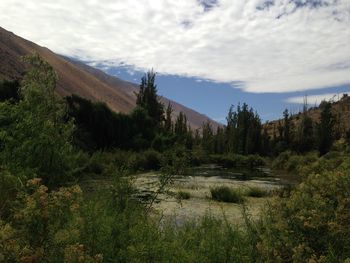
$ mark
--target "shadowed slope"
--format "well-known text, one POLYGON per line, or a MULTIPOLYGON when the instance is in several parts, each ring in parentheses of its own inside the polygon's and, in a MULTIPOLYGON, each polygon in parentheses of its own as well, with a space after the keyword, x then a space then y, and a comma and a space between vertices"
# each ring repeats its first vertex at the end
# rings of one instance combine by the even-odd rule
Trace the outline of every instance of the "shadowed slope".
MULTIPOLYGON (((11 79, 20 79, 23 75, 26 69, 26 65, 21 61, 21 56, 27 55, 36 52, 53 66, 58 75, 59 79, 57 89, 58 95, 65 96, 72 94, 76 94, 89 100, 105 102, 113 111, 128 113, 136 106, 136 96, 135 94, 138 90, 138 85, 124 81, 115 77, 108 75, 104 72, 86 65, 80 62, 70 60, 54 53, 48 49, 35 44, 16 35, 0 27, 0 78, 11 79)), ((174 117, 181 111, 187 115, 189 123, 193 129, 199 128, 203 122, 210 121, 215 129, 218 125, 216 122, 211 120, 206 116, 201 114, 173 101, 170 101, 174 109, 174 117)), ((162 98, 163 103, 167 106, 168 99, 162 98)))

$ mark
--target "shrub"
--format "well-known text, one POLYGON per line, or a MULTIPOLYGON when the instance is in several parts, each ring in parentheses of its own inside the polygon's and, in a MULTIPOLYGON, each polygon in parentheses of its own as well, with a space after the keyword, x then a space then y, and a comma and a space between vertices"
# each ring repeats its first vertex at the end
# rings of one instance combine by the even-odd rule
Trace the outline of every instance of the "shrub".
POLYGON ((251 168, 267 165, 266 164, 265 160, 261 157, 262 156, 257 155, 248 155, 246 159, 246 166, 250 167, 251 168))
POLYGON ((211 195, 213 200, 214 200, 222 202, 241 203, 245 202, 244 201, 243 195, 241 191, 227 187, 228 186, 217 186, 219 187, 214 187, 210 189, 211 195))
POLYGON ((270 195, 270 191, 268 191, 268 190, 257 187, 250 187, 246 193, 248 196, 253 197, 259 198, 264 197, 270 195))
POLYGON ((285 151, 280 154, 273 160, 272 164, 272 168, 275 169, 284 169, 285 167, 285 165, 292 155, 292 152, 290 151, 285 151))
POLYGON ((127 165, 131 170, 136 171, 138 171, 159 170, 161 166, 161 162, 162 158, 159 152, 158 152, 154 150, 147 150, 147 151, 136 153, 131 154, 128 160, 127 165))
POLYGON ((20 190, 21 186, 21 182, 19 178, 13 175, 9 172, 0 168, 0 198, 1 202, 0 207, 0 218, 7 218, 9 214, 11 209, 12 203, 15 199, 19 190, 20 190))
POLYGON ((191 198, 191 196, 189 192, 182 191, 178 191, 176 195, 176 198, 179 200, 186 200, 191 198))
POLYGON ((257 244, 258 250, 264 262, 274 261, 293 262, 342 262, 350 257, 350 231, 348 226, 350 221, 350 175, 349 171, 344 172, 332 171, 327 171, 320 174, 311 174, 292 192, 290 198, 281 199, 267 208, 257 226, 259 230, 260 240, 257 244))
POLYGON ((166 174, 180 175, 184 175, 188 173, 188 168, 190 167, 191 161, 191 153, 186 148, 181 146, 177 146, 172 149, 167 151, 163 153, 162 164, 161 163, 163 173, 166 174))
POLYGON ((294 155, 289 158, 289 159, 285 164, 284 170, 285 168, 288 172, 292 172, 297 170, 298 166, 302 164, 304 158, 303 156, 295 155, 294 155))

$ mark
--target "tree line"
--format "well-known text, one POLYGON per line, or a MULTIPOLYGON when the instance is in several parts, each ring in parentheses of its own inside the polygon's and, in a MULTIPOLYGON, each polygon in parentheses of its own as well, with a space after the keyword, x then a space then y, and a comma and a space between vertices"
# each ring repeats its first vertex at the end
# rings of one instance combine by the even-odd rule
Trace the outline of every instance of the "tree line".
MULTIPOLYGON (((189 125, 186 115, 181 112, 174 119, 172 107, 170 103, 166 107, 160 102, 155 81, 156 75, 153 71, 149 71, 142 77, 139 90, 137 94, 136 107, 131 113, 127 114, 113 112, 105 103, 89 101, 76 95, 72 95, 65 98, 67 109, 65 117, 66 121, 73 120, 76 126, 73 137, 74 144, 80 148, 92 152, 98 150, 107 150, 115 148, 126 150, 140 151, 152 148, 158 151, 164 151, 179 144, 190 150, 198 149, 208 154, 239 154, 243 155, 256 154, 274 156, 286 150, 290 150, 300 153, 316 150, 322 155, 330 150, 335 140, 340 138, 341 134, 338 127, 337 117, 332 111, 332 103, 324 101, 320 104, 321 113, 320 118, 317 122, 311 118, 305 104, 302 113, 297 116, 292 116, 287 109, 283 113, 283 118, 273 124, 272 132, 267 126, 262 124, 259 114, 245 103, 230 107, 226 119, 226 125, 219 126, 215 131, 209 121, 203 124, 201 129, 193 130, 189 125)), ((4 81, 0 83, 0 101, 20 102, 20 81, 4 81)))

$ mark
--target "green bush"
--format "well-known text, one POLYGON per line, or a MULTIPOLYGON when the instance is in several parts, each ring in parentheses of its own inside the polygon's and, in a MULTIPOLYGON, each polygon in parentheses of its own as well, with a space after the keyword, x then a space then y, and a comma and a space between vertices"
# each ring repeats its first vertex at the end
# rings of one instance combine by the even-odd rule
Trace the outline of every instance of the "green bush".
POLYGON ((289 160, 292 155, 292 152, 290 151, 286 151, 281 153, 275 158, 274 159, 272 163, 272 168, 275 169, 282 170, 280 169, 285 169, 285 166, 286 164, 289 160))
POLYGON ((313 152, 304 155, 300 155, 294 154, 289 151, 285 151, 287 152, 283 152, 277 157, 276 157, 272 163, 272 168, 275 169, 280 170, 284 170, 289 172, 293 172, 299 174, 299 170, 303 167, 308 166, 319 159, 318 158, 317 153, 313 152))
POLYGON ((176 195, 176 198, 179 200, 187 200, 191 198, 191 196, 189 192, 182 191, 178 191, 176 195))
POLYGON ((11 208, 16 197, 18 192, 21 188, 22 187, 20 178, 17 177, 13 175, 9 172, 0 168, 0 198, 1 202, 0 207, 0 219, 3 218, 7 218, 11 210, 11 208))
POLYGON ((191 162, 191 152, 184 147, 182 146, 176 146, 176 147, 163 153, 162 164, 161 163, 163 173, 168 174, 179 175, 183 175, 188 174, 188 170, 190 166, 191 162))
POLYGON ((327 171, 320 174, 311 174, 292 192, 289 198, 280 199, 267 208, 257 225, 259 236, 260 236, 257 245, 258 250, 263 262, 343 262, 350 257, 350 232, 349 228, 350 216, 350 175, 349 170, 345 172, 331 171, 327 171))
POLYGON ((214 187, 210 189, 211 195, 213 200, 219 201, 222 202, 241 203, 245 202, 244 201, 244 198, 242 192, 238 190, 225 186, 217 186, 219 187, 214 187))
POLYGON ((302 165, 304 157, 305 156, 296 155, 292 155, 289 159, 285 164, 285 165, 284 169, 290 172, 296 171, 299 166, 302 165))
POLYGON ((160 153, 156 151, 152 150, 145 150, 147 151, 132 154, 129 159, 128 162, 128 167, 135 171, 140 171, 159 170, 161 166, 161 164, 162 158, 160 153))
POLYGON ((246 166, 251 168, 258 167, 266 165, 265 159, 258 155, 248 155, 246 159, 246 166))
POLYGON ((253 197, 259 198, 269 196, 271 194, 268 190, 257 187, 250 187, 246 193, 248 196, 253 197))

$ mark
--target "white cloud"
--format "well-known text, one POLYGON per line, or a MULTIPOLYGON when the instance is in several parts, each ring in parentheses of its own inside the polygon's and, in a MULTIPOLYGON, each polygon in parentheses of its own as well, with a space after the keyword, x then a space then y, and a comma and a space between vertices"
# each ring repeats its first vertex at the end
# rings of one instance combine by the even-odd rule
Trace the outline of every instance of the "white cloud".
MULTIPOLYGON (((312 95, 306 97, 308 106, 309 105, 318 105, 323 101, 337 101, 341 99, 344 93, 345 94, 350 94, 350 92, 343 92, 341 93, 328 93, 324 94, 312 95)), ((305 100, 305 96, 299 96, 295 97, 291 97, 285 100, 289 103, 300 104, 304 104, 305 100)))
POLYGON ((154 68, 157 72, 190 76, 222 82, 238 82, 243 84, 239 87, 249 92, 284 92, 327 87, 350 83, 350 0, 226 0, 217 1, 213 0, 80 0, 25 0, 0 0, 0 26, 35 42, 48 47, 58 53, 111 64, 125 63, 139 69, 154 68), (210 4, 210 8, 206 7, 204 3, 210 4))

